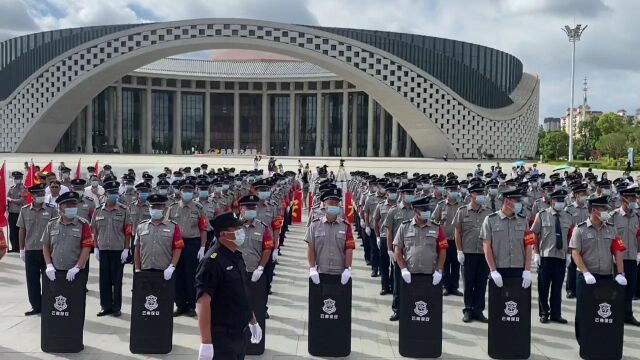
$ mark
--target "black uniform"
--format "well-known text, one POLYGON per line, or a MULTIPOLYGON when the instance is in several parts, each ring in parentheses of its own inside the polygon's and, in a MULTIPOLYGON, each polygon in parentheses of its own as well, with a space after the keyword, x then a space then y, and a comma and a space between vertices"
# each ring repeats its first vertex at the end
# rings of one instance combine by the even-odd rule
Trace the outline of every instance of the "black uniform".
POLYGON ((248 324, 252 317, 252 313, 249 304, 245 278, 246 268, 241 251, 233 252, 218 243, 215 244, 209 249, 200 263, 196 275, 196 300, 206 293, 211 297, 211 328, 215 359, 244 359, 246 348, 245 332, 248 331, 248 324))

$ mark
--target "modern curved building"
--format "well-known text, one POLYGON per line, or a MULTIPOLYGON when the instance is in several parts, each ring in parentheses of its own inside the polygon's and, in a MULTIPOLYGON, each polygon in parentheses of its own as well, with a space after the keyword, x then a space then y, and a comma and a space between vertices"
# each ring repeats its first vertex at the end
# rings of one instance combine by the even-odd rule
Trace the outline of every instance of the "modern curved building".
POLYGON ((524 72, 521 61, 508 53, 479 45, 433 37, 380 31, 295 25, 244 19, 199 19, 173 22, 75 28, 31 34, 0 42, 0 152, 99 152, 116 150, 127 153, 185 153, 217 148, 235 152, 251 150, 265 154, 303 156, 413 156, 461 158, 477 158, 479 151, 500 158, 533 157, 536 150, 538 125, 539 77, 524 72), (177 59, 173 55, 209 49, 254 50, 249 54, 234 50, 210 60, 177 59), (254 51, 282 54, 274 56, 254 51))

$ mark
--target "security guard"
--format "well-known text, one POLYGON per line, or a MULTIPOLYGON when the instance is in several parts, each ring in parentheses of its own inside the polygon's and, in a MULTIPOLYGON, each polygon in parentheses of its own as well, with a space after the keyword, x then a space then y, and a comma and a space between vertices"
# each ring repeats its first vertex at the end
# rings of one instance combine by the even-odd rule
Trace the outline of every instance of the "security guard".
POLYGON ((151 189, 148 183, 144 182, 141 182, 135 185, 135 189, 137 194, 136 198, 128 205, 130 214, 131 222, 133 226, 133 232, 135 235, 137 226, 142 222, 150 219, 150 205, 147 200, 151 194, 151 189))
POLYGON ((390 208, 385 221, 384 226, 387 233, 387 244, 389 257, 393 260, 394 264, 393 273, 393 289, 392 314, 389 321, 399 321, 399 300, 401 275, 401 271, 395 258, 395 251, 392 243, 397 232, 403 222, 411 219, 415 216, 413 208, 411 204, 415 199, 416 184, 412 181, 402 185, 397 189, 400 195, 400 199, 398 204, 390 208))
POLYGON ((212 225, 214 229, 217 240, 207 252, 203 261, 199 264, 196 277, 196 292, 198 320, 201 338, 201 342, 198 360, 225 359, 244 359, 246 349, 245 336, 248 327, 251 332, 251 343, 259 343, 262 338, 262 330, 256 320, 249 306, 248 292, 245 278, 246 268, 240 249, 245 241, 245 232, 243 228, 243 221, 238 219, 231 213, 223 213, 215 218, 212 225))
POLYGON ((113 181, 104 184, 106 202, 103 206, 97 209, 91 224, 94 235, 95 243, 94 254, 100 265, 99 270, 100 303, 102 310, 96 315, 99 317, 109 315, 116 317, 121 316, 123 267, 128 258, 132 232, 132 225, 128 208, 123 204, 118 202, 119 196, 118 190, 120 186, 119 182, 113 181))
POLYGON ((18 217, 17 226, 20 228, 19 233, 20 255, 25 264, 27 287, 29 301, 31 305, 31 309, 24 313, 26 316, 39 314, 41 310, 41 274, 45 269, 45 264, 42 249, 42 243, 41 241, 44 230, 50 220, 58 215, 55 207, 44 203, 45 191, 45 184, 32 185, 28 190, 32 194, 33 201, 31 205, 26 205, 22 208, 18 217))
POLYGON ((396 205, 399 195, 397 191, 400 184, 396 182, 390 182, 385 185, 386 200, 377 205, 373 215, 373 226, 377 239, 376 243, 379 250, 379 263, 381 283, 381 288, 380 295, 393 294, 393 283, 391 275, 392 267, 391 257, 389 256, 387 244, 387 232, 384 226, 385 220, 390 208, 396 205))
POLYGON ((393 242, 396 260, 401 271, 401 276, 404 282, 411 283, 411 274, 425 274, 433 276, 433 285, 438 285, 443 277, 443 269, 447 254, 448 242, 444 233, 443 227, 431 222, 431 213, 428 196, 414 200, 411 204, 414 211, 413 219, 403 221, 396 234, 393 242))
POLYGON ((78 210, 77 205, 79 197, 77 193, 73 192, 68 192, 59 196, 56 200, 59 216, 50 220, 45 228, 41 241, 43 245, 43 255, 46 265, 45 275, 52 281, 55 280, 56 270, 67 271, 66 278, 69 281, 73 281, 78 273, 84 268, 89 256, 93 243, 91 228, 89 222, 85 219, 77 217, 78 210))
POLYGON ((528 236, 528 220, 519 215, 523 206, 521 199, 523 194, 520 189, 502 192, 503 203, 501 209, 485 218, 481 229, 480 236, 483 241, 483 249, 490 271, 490 277, 498 287, 503 287, 503 277, 510 278, 522 277, 522 288, 529 288, 531 284, 531 276, 530 269, 532 254, 532 247, 535 243, 535 236, 528 236))
POLYGON ((9 240, 11 247, 10 252, 19 252, 19 229, 17 225, 18 218, 22 207, 27 204, 26 203, 27 188, 23 185, 23 173, 16 171, 12 172, 13 184, 9 189, 7 195, 8 213, 9 240))
POLYGON ((248 278, 253 282, 257 282, 263 274, 265 267, 271 256, 271 253, 274 247, 274 240, 269 226, 263 222, 257 219, 257 207, 260 199, 255 195, 248 195, 243 197, 239 200, 240 210, 240 218, 243 222, 243 229, 245 232, 245 241, 242 246, 241 249, 247 272, 249 273, 248 278))
POLYGON ((376 241, 376 235, 374 229, 374 223, 373 218, 375 210, 378 205, 386 200, 386 192, 384 187, 387 182, 384 178, 375 180, 375 192, 369 195, 365 201, 363 212, 365 223, 365 232, 367 240, 369 244, 371 268, 371 277, 377 277, 379 274, 379 248, 376 241))
POLYGON ((432 220, 443 228, 448 242, 447 253, 444 269, 443 289, 443 296, 451 295, 460 296, 464 295, 459 290, 460 264, 457 258, 457 248, 455 242, 455 228, 453 225, 453 220, 457 211, 461 204, 460 201, 459 182, 455 178, 447 181, 444 185, 446 192, 446 199, 439 202, 435 208, 432 220))
MULTIPOLYGON (((580 183, 573 186, 572 190, 574 202, 566 207, 566 211, 570 213, 573 219, 572 223, 574 224, 571 230, 571 233, 576 225, 588 220, 590 214, 587 205, 589 197, 588 194, 588 183, 580 183)), ((571 261, 567 271, 566 290, 566 298, 571 299, 575 298, 576 286, 577 267, 571 256, 570 252, 571 261)))
POLYGON ((134 186, 135 179, 136 178, 128 174, 123 174, 122 179, 123 183, 121 187, 121 197, 120 202, 127 205, 132 203, 136 199, 138 195, 134 186))
POLYGON ((483 313, 485 306, 485 294, 489 270, 483 252, 483 243, 480 237, 480 231, 485 218, 493 212, 486 207, 485 182, 479 181, 469 185, 468 190, 470 200, 469 204, 458 209, 452 222, 455 229, 455 240, 457 247, 457 254, 458 262, 463 265, 464 277, 464 298, 463 321, 470 322, 474 319, 484 323, 489 321, 483 313))
POLYGON ((91 222, 96 209, 95 203, 92 197, 86 196, 84 195, 87 182, 83 179, 72 179, 71 182, 71 190, 75 192, 79 195, 78 204, 78 216, 87 220, 91 222))
MULTIPOLYGON (((500 182, 496 179, 491 179, 486 182, 488 196, 487 201, 487 208, 494 212, 499 211, 502 206, 503 200, 504 199, 500 198, 498 188, 500 182)), ((489 172, 487 175, 491 175, 489 172)))
POLYGON ((638 188, 633 187, 618 191, 621 201, 621 206, 612 212, 610 221, 616 230, 616 235, 621 238, 626 249, 622 254, 624 266, 624 273, 629 283, 626 288, 625 295, 625 323, 635 326, 640 326, 640 322, 634 317, 632 303, 636 290, 638 275, 638 262, 640 262, 640 254, 638 251, 638 247, 640 231, 640 215, 637 202, 638 188))
POLYGON ((573 232, 569 245, 574 260, 580 272, 577 279, 576 294, 577 298, 575 327, 576 339, 580 341, 579 323, 587 319, 581 319, 583 293, 585 286, 595 284, 598 280, 611 279, 614 273, 613 257, 615 258, 616 282, 623 286, 627 286, 627 280, 624 274, 624 265, 623 260, 626 249, 624 243, 620 237, 616 236, 616 231, 614 226, 608 222, 610 217, 610 208, 608 196, 604 195, 589 199, 588 204, 590 211, 590 218, 576 226, 573 232))
POLYGON ((170 206, 167 212, 167 218, 177 223, 180 227, 184 240, 185 246, 181 254, 179 262, 176 269, 176 309, 173 316, 179 316, 183 314, 190 316, 196 316, 195 309, 195 291, 194 282, 198 261, 203 258, 207 239, 206 233, 209 224, 203 208, 200 203, 193 201, 194 197, 195 182, 191 180, 185 180, 180 183, 180 200, 170 206))
POLYGON ((568 235, 573 223, 573 216, 565 210, 565 198, 569 195, 567 191, 562 189, 553 192, 548 195, 551 201, 551 206, 538 212, 535 217, 531 230, 536 236, 536 243, 534 247, 534 260, 538 268, 539 317, 541 323, 555 322, 565 325, 568 321, 561 316, 561 307, 562 287, 565 276, 565 269, 569 262, 568 241, 568 235))

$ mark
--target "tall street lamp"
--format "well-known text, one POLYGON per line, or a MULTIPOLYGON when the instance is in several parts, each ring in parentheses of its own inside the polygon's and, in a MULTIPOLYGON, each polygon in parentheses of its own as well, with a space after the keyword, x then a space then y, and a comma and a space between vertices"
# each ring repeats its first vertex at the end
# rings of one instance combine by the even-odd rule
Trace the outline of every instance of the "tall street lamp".
POLYGON ((586 31, 587 25, 583 26, 579 24, 572 28, 568 25, 565 25, 562 29, 567 35, 569 40, 572 44, 572 55, 571 78, 571 101, 569 111, 569 148, 568 161, 573 161, 573 148, 574 136, 573 119, 574 97, 574 88, 575 66, 575 58, 576 42, 579 41, 584 30, 586 31))

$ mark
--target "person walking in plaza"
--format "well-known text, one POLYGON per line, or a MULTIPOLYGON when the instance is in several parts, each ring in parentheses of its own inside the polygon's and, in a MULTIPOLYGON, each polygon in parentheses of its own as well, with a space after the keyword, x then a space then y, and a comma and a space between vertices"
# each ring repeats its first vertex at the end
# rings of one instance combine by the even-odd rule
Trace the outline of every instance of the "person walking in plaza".
POLYGON ((460 265, 457 256, 457 248, 455 242, 455 228, 453 224, 453 220, 458 209, 461 205, 460 201, 459 182, 455 179, 447 180, 444 186, 446 193, 446 199, 439 202, 435 208, 432 220, 443 228, 448 242, 447 253, 444 269, 443 277, 444 296, 452 295, 459 296, 464 295, 459 291, 460 265))
POLYGON ((18 218, 22 207, 26 204, 27 189, 23 184, 23 173, 14 170, 11 175, 13 179, 13 184, 9 189, 7 194, 8 212, 8 224, 10 248, 8 252, 19 252, 19 229, 17 225, 18 218))

